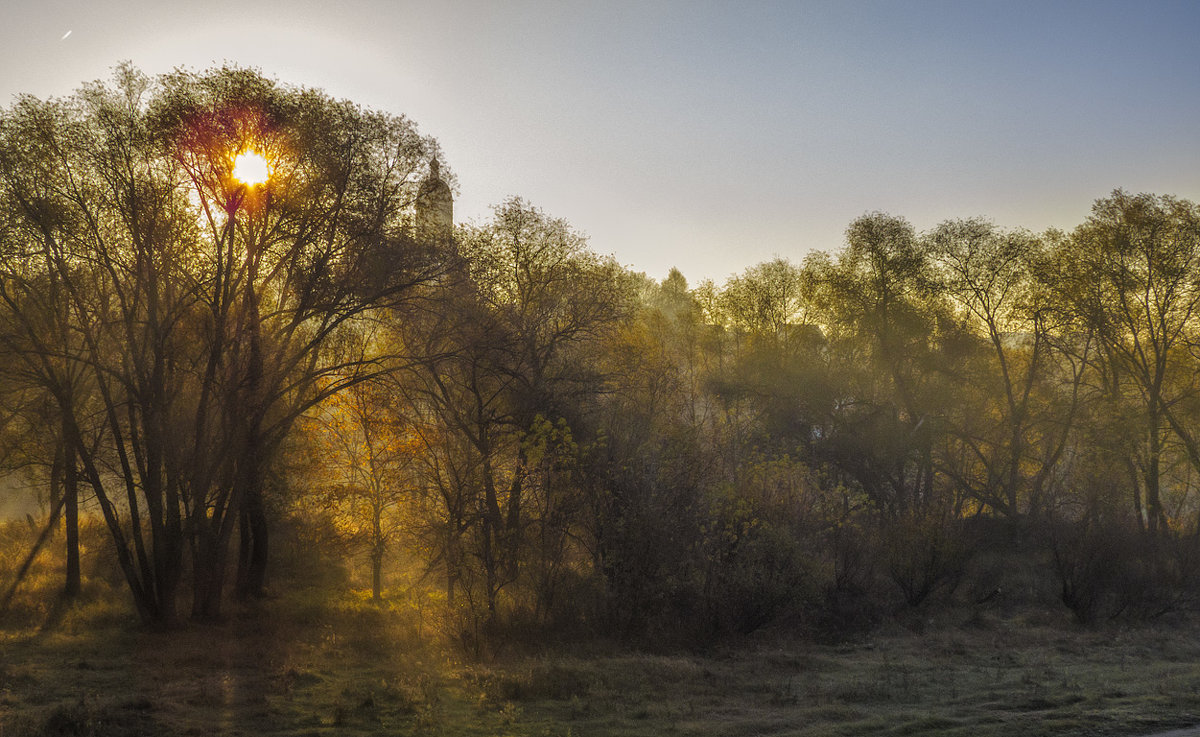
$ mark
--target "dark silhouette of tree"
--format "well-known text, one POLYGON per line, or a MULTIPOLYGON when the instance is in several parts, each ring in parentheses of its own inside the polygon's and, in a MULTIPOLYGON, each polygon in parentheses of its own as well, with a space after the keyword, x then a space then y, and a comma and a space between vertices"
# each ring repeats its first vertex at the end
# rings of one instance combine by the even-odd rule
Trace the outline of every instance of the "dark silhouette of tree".
POLYGON ((836 260, 815 260, 812 264, 818 284, 816 298, 834 355, 832 362, 842 379, 835 405, 836 419, 828 434, 827 452, 887 514, 898 516, 920 511, 927 504, 936 504, 933 441, 940 418, 939 404, 945 397, 939 390, 935 353, 941 307, 931 294, 929 253, 921 246, 911 225, 901 218, 877 213, 860 217, 847 228, 847 245, 836 260))
POLYGON ((128 66, 60 101, 21 98, 0 116, 0 467, 34 469, 50 515, 5 595, 6 602, 60 523, 66 528, 64 595, 80 591, 79 504, 94 505, 141 619, 156 626, 175 623, 187 592, 193 618, 219 618, 225 598, 263 595, 279 510, 338 531, 368 549, 374 600, 380 601, 394 562, 416 560, 445 593, 447 629, 480 651, 503 633, 600 624, 630 635, 692 639, 755 629, 790 611, 810 622, 868 620, 888 608, 922 607, 955 590, 977 545, 1000 544, 972 531, 1003 530, 1006 545, 1029 545, 1055 570, 1063 602, 1084 622, 1124 612, 1162 612, 1193 596, 1200 464, 1200 208, 1178 198, 1112 192, 1072 233, 1004 231, 981 219, 948 221, 921 235, 904 218, 873 212, 850 222, 843 249, 810 255, 800 266, 778 258, 693 289, 678 269, 660 283, 592 253, 580 233, 517 197, 501 203, 487 222, 453 229, 453 190, 434 143, 407 121, 232 67, 148 78, 128 66), (254 160, 266 169, 251 177, 236 163, 254 160))
POLYGON ((305 409, 376 371, 375 357, 355 324, 372 311, 390 307, 435 278, 441 267, 435 250, 410 238, 411 205, 435 145, 401 118, 372 113, 311 91, 286 88, 245 69, 225 68, 203 73, 178 72, 152 81, 127 66, 119 68, 113 86, 90 85, 65 102, 23 100, 6 115, 0 147, 5 283, 53 282, 52 308, 71 316, 69 342, 39 330, 19 299, 8 299, 9 317, 24 328, 26 361, 42 363, 43 384, 52 379, 52 359, 87 377, 94 406, 77 406, 67 391, 54 395, 65 422, 65 438, 96 495, 139 612, 146 621, 171 623, 186 553, 191 559, 194 617, 219 616, 229 544, 240 522, 242 550, 237 589, 242 596, 260 593, 266 573, 268 532, 262 477, 276 449, 305 409), (237 153, 259 151, 274 167, 269 182, 254 185, 233 179, 232 164, 237 153), (87 435, 97 416, 103 429, 98 440, 87 435))
POLYGON ((444 303, 401 329, 412 362, 400 382, 414 410, 427 420, 421 431, 434 462, 426 466, 441 503, 439 524, 448 594, 454 595, 458 583, 469 584, 463 594, 484 613, 485 624, 495 624, 501 592, 516 582, 527 583, 521 571, 528 561, 541 576, 542 588, 534 581, 533 607, 541 613, 554 584, 547 552, 560 557, 568 533, 562 528, 578 521, 562 510, 574 507, 572 483, 564 483, 562 452, 574 444, 571 428, 587 399, 603 389, 603 377, 596 372, 598 350, 605 336, 618 325, 628 300, 624 274, 618 266, 587 251, 583 237, 520 199, 510 199, 496 208, 493 220, 481 226, 461 229, 455 238, 462 271, 441 291, 444 303), (529 456, 535 448, 538 463, 529 456))

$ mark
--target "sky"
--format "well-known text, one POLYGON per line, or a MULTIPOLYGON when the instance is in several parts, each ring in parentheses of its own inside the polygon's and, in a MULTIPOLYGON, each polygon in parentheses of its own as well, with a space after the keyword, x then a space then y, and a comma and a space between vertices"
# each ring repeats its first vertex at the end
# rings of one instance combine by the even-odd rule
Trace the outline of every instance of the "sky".
POLYGON ((438 140, 458 181, 455 220, 484 222, 495 204, 516 194, 588 235, 592 249, 658 279, 677 266, 693 284, 707 277, 718 281, 777 255, 799 263, 812 250, 838 251, 852 219, 875 210, 906 217, 921 231, 949 218, 984 216, 1007 228, 1071 228, 1086 219, 1092 203, 1115 189, 1200 198, 1200 2, 934 1, 728 2, 683 1, 324 0, 184 3, 173 0, 7 0, 0 9, 0 105, 7 107, 17 95, 64 96, 126 59, 150 75, 181 67, 201 70, 227 61, 258 68, 268 76, 409 118, 438 140))

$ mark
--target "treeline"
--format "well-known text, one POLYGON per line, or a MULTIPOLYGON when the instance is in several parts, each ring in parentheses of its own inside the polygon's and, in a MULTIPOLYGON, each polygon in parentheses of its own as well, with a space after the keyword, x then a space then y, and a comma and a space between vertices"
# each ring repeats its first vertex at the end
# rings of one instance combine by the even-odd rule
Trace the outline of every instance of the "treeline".
POLYGON ((950 221, 922 234, 901 218, 875 212, 852 222, 840 252, 758 264, 726 282, 691 287, 678 270, 659 283, 590 252, 580 234, 518 198, 499 205, 490 221, 445 232, 420 214, 437 145, 408 123, 233 68, 147 79, 124 67, 113 86, 91 85, 66 101, 21 100, 0 117, 0 343, 4 356, 4 460, 44 477, 51 525, 66 526, 68 595, 80 586, 76 531, 81 501, 99 513, 142 619, 171 624, 183 598, 196 618, 219 617, 226 596, 257 597, 267 584, 273 530, 364 556, 373 598, 414 599, 470 647, 523 631, 698 639, 782 622, 829 629, 866 626, 885 613, 960 596, 982 601, 1002 594, 1003 575, 981 576, 979 560, 1002 553, 1030 563, 1034 582, 1083 621, 1178 611, 1200 594, 1200 511, 1194 479, 1200 478, 1200 207, 1183 199, 1112 192, 1072 233, 1005 231, 983 220, 950 221), (233 155, 253 148, 272 163, 270 181, 252 186, 233 178, 233 155))
POLYGON ((382 378, 371 406, 392 407, 383 424, 356 414, 360 448, 374 445, 382 428, 407 451, 396 460, 395 522, 442 578, 447 601, 458 599, 464 630, 485 633, 499 622, 703 636, 751 630, 781 618, 808 627, 842 629, 959 593, 969 601, 1025 596, 1023 604, 1064 604, 1081 622, 1118 616, 1152 616, 1186 608, 1199 592, 1197 475, 1200 372, 1200 207, 1179 199, 1117 192, 1096 204, 1089 219, 1071 233, 1006 231, 982 220, 950 221, 920 235, 904 219, 875 212, 851 222, 842 251, 756 265, 726 282, 690 287, 678 270, 659 283, 592 257, 568 228, 516 199, 498 208, 493 223, 457 234, 462 273, 426 322, 409 320, 396 327, 396 340, 426 357, 382 378), (1005 565, 1028 568, 1023 580, 1005 579, 1005 565), (1026 592, 1001 593, 1014 582, 1026 592))

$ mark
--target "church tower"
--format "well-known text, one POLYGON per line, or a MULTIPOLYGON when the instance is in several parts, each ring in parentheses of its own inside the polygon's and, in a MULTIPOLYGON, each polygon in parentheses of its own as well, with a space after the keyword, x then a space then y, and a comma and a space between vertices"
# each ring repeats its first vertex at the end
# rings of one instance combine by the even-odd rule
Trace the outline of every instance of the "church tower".
POLYGON ((453 220, 453 198, 450 188, 440 177, 440 164, 434 157, 429 164, 429 174, 420 186, 417 197, 415 211, 415 222, 417 238, 423 241, 440 244, 447 244, 452 240, 453 220))

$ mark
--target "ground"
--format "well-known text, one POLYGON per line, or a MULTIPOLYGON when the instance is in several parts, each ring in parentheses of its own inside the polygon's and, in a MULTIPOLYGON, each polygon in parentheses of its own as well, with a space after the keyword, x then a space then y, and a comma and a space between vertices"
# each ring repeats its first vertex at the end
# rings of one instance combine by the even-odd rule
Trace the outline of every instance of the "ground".
POLYGON ((353 595, 322 601, 310 595, 284 596, 229 613, 227 621, 168 632, 146 631, 128 624, 129 613, 111 597, 84 602, 46 629, 9 625, 0 632, 0 736, 35 735, 523 735, 539 736, 729 735, 1142 735, 1200 724, 1200 625, 1180 621, 1084 630, 1053 614, 1009 618, 981 611, 932 623, 915 616, 849 642, 817 643, 776 630, 696 651, 649 653, 603 643, 559 645, 536 652, 505 652, 483 661, 464 657, 453 648, 438 644, 397 608, 375 606, 353 595))

